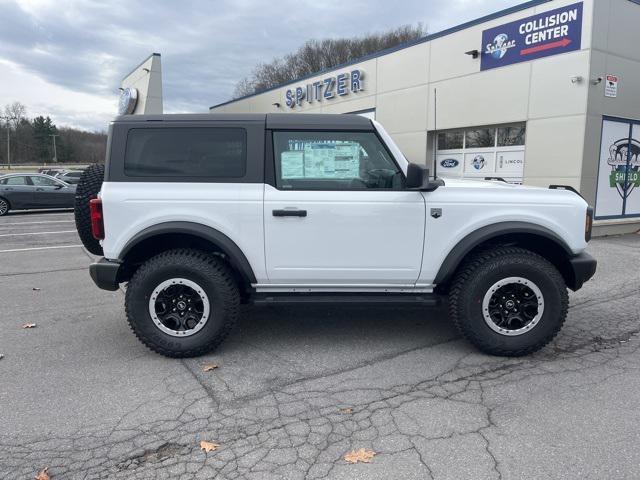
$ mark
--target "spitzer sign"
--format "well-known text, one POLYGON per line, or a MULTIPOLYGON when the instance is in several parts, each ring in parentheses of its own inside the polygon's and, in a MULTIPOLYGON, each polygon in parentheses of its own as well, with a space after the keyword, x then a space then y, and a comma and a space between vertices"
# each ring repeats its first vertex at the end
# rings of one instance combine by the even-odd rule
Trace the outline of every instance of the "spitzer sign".
POLYGON ((583 4, 580 2, 519 20, 483 31, 482 40, 481 70, 486 70, 544 57, 581 49, 582 21, 583 4))

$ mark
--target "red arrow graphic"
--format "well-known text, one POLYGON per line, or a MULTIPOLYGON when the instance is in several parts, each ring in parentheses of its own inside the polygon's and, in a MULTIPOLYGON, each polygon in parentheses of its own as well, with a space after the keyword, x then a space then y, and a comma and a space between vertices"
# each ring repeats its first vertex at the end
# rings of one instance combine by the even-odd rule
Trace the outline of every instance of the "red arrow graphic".
POLYGON ((565 38, 559 41, 549 43, 536 46, 521 50, 520 55, 526 55, 539 52, 560 47, 565 47, 572 43, 570 39, 565 38))

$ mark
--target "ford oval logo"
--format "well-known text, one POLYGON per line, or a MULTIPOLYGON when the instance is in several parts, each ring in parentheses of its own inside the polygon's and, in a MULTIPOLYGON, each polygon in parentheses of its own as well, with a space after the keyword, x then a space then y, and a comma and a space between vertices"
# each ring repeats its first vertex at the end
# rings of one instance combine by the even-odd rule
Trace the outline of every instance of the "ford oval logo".
POLYGON ((451 158, 447 158, 449 159, 445 159, 440 162, 440 165, 445 168, 454 168, 458 166, 459 165, 459 161, 455 159, 451 158))

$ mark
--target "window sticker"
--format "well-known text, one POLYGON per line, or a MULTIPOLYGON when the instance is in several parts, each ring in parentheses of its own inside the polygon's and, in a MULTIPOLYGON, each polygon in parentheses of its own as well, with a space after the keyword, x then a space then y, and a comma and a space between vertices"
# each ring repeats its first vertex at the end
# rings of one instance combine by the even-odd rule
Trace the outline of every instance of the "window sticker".
POLYGON ((353 142, 343 143, 304 143, 303 150, 289 150, 281 153, 281 175, 282 179, 307 178, 315 179, 332 178, 358 178, 360 171, 360 144, 353 142))
POLYGON ((305 178, 304 161, 304 152, 300 151, 286 151, 281 153, 281 170, 283 179, 305 178))

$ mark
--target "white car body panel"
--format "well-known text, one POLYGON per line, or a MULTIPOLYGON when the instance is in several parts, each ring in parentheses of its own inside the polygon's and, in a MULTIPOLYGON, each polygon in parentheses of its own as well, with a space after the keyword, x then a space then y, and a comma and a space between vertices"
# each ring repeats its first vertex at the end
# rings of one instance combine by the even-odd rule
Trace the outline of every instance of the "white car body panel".
POLYGON ((446 179, 445 185, 432 192, 424 192, 427 208, 425 251, 419 283, 432 283, 447 255, 466 236, 485 226, 506 222, 528 223, 546 228, 565 242, 573 254, 581 253, 587 246, 584 236, 584 229, 587 204, 581 197, 572 192, 532 187, 525 187, 498 182, 455 180, 446 179), (442 217, 435 219, 429 214, 431 208, 442 208, 442 217))
POLYGON ((369 190, 347 191, 282 191, 265 184, 264 210, 266 266, 269 283, 285 284, 398 285, 413 286, 419 277, 423 250, 425 215, 425 205, 421 192, 392 190, 380 191, 369 190), (273 211, 277 209, 307 210, 307 217, 273 217, 273 211))
POLYGON ((216 229, 234 241, 247 258, 259 283, 267 280, 264 268, 263 193, 264 184, 231 183, 129 182, 104 182, 101 190, 106 238, 102 242, 105 259, 118 259, 127 242, 144 229, 162 223, 176 221, 197 223, 216 229))

